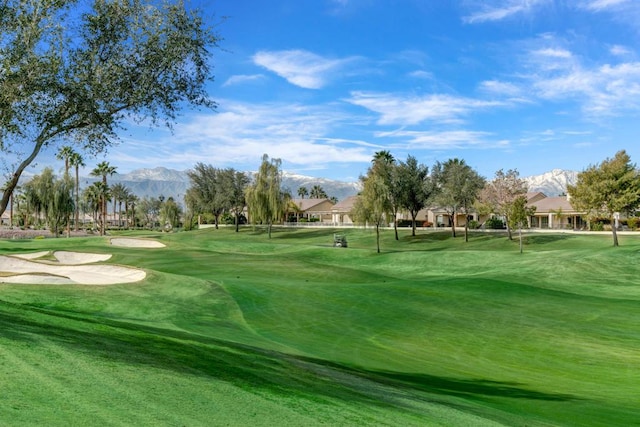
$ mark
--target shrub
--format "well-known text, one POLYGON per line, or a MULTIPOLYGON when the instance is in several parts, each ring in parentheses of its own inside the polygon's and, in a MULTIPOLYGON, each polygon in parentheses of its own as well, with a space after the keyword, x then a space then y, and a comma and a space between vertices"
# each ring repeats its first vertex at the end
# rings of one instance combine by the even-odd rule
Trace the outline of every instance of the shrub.
POLYGON ((604 224, 600 222, 592 222, 590 225, 590 230, 593 231, 604 231, 604 224))
POLYGON ((485 227, 489 229, 503 229, 505 228, 505 224, 502 220, 498 218, 493 217, 488 219, 485 223, 485 227))
POLYGON ((475 220, 470 220, 468 223, 468 228, 471 229, 478 229, 479 227, 479 222, 475 220))
POLYGON ((422 225, 422 227, 428 228, 426 227, 432 227, 433 225, 433 223, 429 221, 424 221, 422 225))
POLYGON ((632 217, 627 219, 627 226, 628 226, 630 230, 637 230, 638 226, 639 218, 635 217, 632 217))
POLYGON ((412 227, 412 220, 408 219, 400 219, 396 221, 398 227, 412 227))

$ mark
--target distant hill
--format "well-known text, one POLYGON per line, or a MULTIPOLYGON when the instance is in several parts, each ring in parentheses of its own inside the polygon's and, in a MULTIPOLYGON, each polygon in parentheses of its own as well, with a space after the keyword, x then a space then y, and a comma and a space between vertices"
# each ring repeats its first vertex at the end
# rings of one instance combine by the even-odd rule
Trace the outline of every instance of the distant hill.
MULTIPOLYGON (((190 185, 190 181, 186 171, 181 171, 160 167, 149 169, 138 169, 126 174, 115 174, 109 178, 109 184, 122 183, 139 197, 157 197, 161 195, 181 201, 190 185)), ((329 197, 335 197, 339 200, 358 193, 360 187, 358 182, 347 182, 306 176, 283 172, 283 187, 290 190, 293 196, 297 198, 297 189, 303 186, 310 190, 315 185, 321 186, 329 197)), ((83 178, 83 182, 90 183, 96 181, 95 177, 83 178)))

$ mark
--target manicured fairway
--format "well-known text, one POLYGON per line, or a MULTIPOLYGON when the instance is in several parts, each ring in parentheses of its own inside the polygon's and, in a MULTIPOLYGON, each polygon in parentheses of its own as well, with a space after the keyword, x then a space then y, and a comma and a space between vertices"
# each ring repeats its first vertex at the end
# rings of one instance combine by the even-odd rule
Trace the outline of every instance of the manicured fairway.
POLYGON ((544 426, 640 426, 640 236, 620 236, 621 247, 612 248, 610 235, 534 234, 527 236, 524 255, 518 252, 518 243, 498 234, 473 234, 469 243, 443 232, 402 233, 398 242, 390 230, 383 233, 381 254, 376 254, 373 230, 346 230, 350 248, 332 248, 333 229, 276 229, 270 241, 261 229, 245 228, 239 233, 226 229, 166 234, 124 233, 122 237, 144 237, 165 243, 165 248, 116 247, 101 237, 86 238, 0 241, 0 256, 54 250, 114 254, 106 263, 144 268, 148 276, 140 283, 105 286, 57 285, 0 285, 0 425, 168 425, 172 426, 245 425, 407 425, 478 426, 489 425, 544 426))

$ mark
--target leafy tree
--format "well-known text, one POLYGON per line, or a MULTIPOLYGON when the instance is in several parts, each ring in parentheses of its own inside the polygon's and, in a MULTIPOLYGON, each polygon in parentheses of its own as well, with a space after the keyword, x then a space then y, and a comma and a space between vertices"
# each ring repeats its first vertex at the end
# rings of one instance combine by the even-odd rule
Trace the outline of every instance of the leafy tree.
MULTIPOLYGON (((568 192, 571 198, 572 205, 579 210, 586 211, 593 215, 603 215, 609 218, 614 226, 614 214, 634 211, 640 204, 640 174, 625 150, 621 150, 612 158, 608 158, 598 165, 593 165, 578 174, 576 185, 568 185, 568 192)), ((619 246, 616 227, 612 226, 613 243, 615 247, 619 246)))
POLYGON ((299 187, 297 191, 298 196, 303 199, 310 194, 307 188, 303 186, 301 187, 299 187))
POLYGON ((535 213, 536 207, 534 206, 527 206, 527 199, 525 195, 518 195, 508 206, 508 211, 506 212, 508 220, 508 226, 512 229, 517 228, 519 235, 519 245, 520 253, 523 253, 523 245, 522 228, 528 225, 528 218, 535 213))
POLYGON ((389 208, 387 221, 393 219, 394 227, 395 239, 399 240, 396 219, 401 206, 401 189, 398 183, 398 168, 395 159, 391 153, 386 150, 375 152, 372 162, 372 166, 369 173, 378 175, 387 188, 386 194, 388 198, 386 204, 389 208))
POLYGON ((47 212, 47 220, 51 231, 57 238, 60 232, 60 228, 66 225, 67 235, 70 236, 69 219, 75 209, 73 197, 73 184, 67 173, 62 179, 54 179, 52 191, 49 197, 47 212))
POLYGON ((131 226, 136 227, 136 223, 135 208, 139 200, 137 196, 131 192, 126 195, 125 201, 125 216, 127 223, 127 228, 131 226))
POLYGON ((406 209, 410 214, 412 219, 412 236, 416 235, 416 218, 419 211, 425 207, 428 201, 434 194, 435 188, 431 179, 428 174, 428 167, 418 163, 415 157, 408 155, 406 161, 399 164, 398 169, 398 178, 397 183, 399 190, 399 205, 402 209, 406 209))
POLYGON ((226 211, 230 209, 231 203, 231 195, 233 188, 233 181, 234 177, 232 173, 215 168, 211 165, 206 165, 202 163, 197 163, 192 171, 187 172, 191 183, 192 191, 190 195, 193 199, 194 204, 191 206, 197 208, 201 212, 211 212, 214 216, 215 224, 215 228, 218 229, 220 216, 226 211))
POLYGON ((98 212, 100 211, 101 203, 101 196, 100 194, 102 191, 101 187, 103 186, 103 182, 96 182, 91 185, 83 190, 82 195, 82 199, 83 211, 85 214, 90 213, 93 220, 93 224, 98 224, 98 212))
POLYGON ((210 78, 211 47, 215 47, 218 39, 204 24, 199 12, 187 9, 184 1, 148 2, 140 0, 3 0, 0 9, 0 150, 26 153, 18 161, 0 201, 0 215, 5 211, 11 194, 24 170, 35 161, 42 149, 60 140, 75 141, 84 149, 94 154, 102 151, 117 139, 115 131, 130 119, 139 122, 145 120, 154 125, 163 122, 170 124, 175 118, 178 109, 187 104, 216 107, 207 95, 205 85, 210 78))
POLYGON ((158 198, 144 197, 138 204, 138 213, 141 217, 143 226, 153 229, 157 225, 161 207, 164 199, 158 198))
POLYGON ((244 207, 246 206, 246 202, 245 191, 250 181, 248 176, 243 172, 234 170, 235 169, 225 169, 224 173, 229 175, 229 202, 230 210, 233 212, 235 224, 235 231, 239 232, 240 219, 243 214, 244 207))
MULTIPOLYGON (((455 158, 442 163, 438 162, 434 168, 434 177, 436 181, 438 190, 437 200, 449 213, 452 219, 452 236, 456 236, 455 231, 457 219, 456 218, 459 212, 467 215, 472 211, 474 203, 477 199, 479 193, 485 184, 485 180, 463 160, 455 158)), ((465 221, 465 241, 468 241, 468 221, 465 221)))
POLYGON ((113 175, 116 171, 116 167, 110 165, 109 162, 103 161, 96 165, 96 167, 89 173, 93 176, 102 177, 102 187, 100 188, 101 202, 101 214, 102 216, 100 234, 105 235, 106 226, 107 208, 107 200, 109 200, 110 194, 108 185, 107 180, 107 176, 113 175))
POLYGON ((509 170, 505 173, 501 168, 495 174, 494 178, 486 184, 480 193, 479 198, 479 204, 482 206, 477 206, 479 210, 488 213, 495 213, 504 216, 506 221, 508 237, 511 241, 512 237, 509 214, 512 210, 512 204, 521 196, 526 195, 528 188, 525 180, 519 178, 519 172, 516 170, 509 170))
POLYGON ((358 197, 350 214, 354 221, 363 225, 372 224, 375 226, 376 234, 376 241, 377 253, 380 253, 380 227, 388 223, 388 219, 391 214, 392 208, 390 203, 389 188, 385 182, 383 177, 374 173, 370 170, 368 175, 361 178, 363 188, 358 197))
POLYGON ((159 214, 161 224, 164 224, 165 229, 169 228, 173 229, 178 227, 180 223, 180 218, 182 214, 182 210, 172 197, 170 197, 162 203, 159 214))
POLYGON ((68 175, 70 167, 70 159, 75 152, 71 146, 66 145, 62 147, 61 147, 58 152, 56 156, 59 160, 64 160, 65 163, 64 168, 65 172, 65 176, 68 175))
POLYGON ((279 220, 286 207, 286 197, 281 187, 282 177, 280 169, 281 164, 281 160, 276 158, 270 160, 267 154, 263 154, 262 163, 254 179, 253 183, 248 186, 245 194, 249 212, 250 220, 254 223, 264 223, 267 225, 269 238, 271 238, 272 226, 274 222, 279 220))

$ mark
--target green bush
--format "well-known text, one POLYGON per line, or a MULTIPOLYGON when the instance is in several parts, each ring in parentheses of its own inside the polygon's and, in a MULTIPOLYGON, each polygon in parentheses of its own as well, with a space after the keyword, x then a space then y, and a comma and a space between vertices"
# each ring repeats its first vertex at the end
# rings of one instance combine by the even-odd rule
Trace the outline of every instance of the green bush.
POLYGON ((604 224, 601 222, 592 222, 590 225, 590 230, 593 231, 604 231, 604 224))
POLYGON ((468 223, 468 228, 471 229, 478 229, 480 224, 479 223, 478 221, 474 220, 470 220, 468 223))
POLYGON ((493 217, 488 219, 485 223, 485 227, 489 229, 503 229, 505 228, 505 224, 502 220, 498 218, 493 217))
POLYGON ((628 226, 630 230, 637 230, 638 226, 638 221, 639 223, 640 218, 634 217, 632 217, 627 219, 627 226, 628 226))

